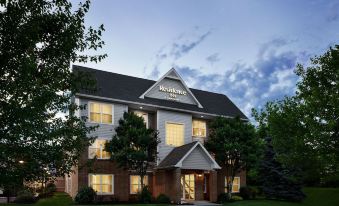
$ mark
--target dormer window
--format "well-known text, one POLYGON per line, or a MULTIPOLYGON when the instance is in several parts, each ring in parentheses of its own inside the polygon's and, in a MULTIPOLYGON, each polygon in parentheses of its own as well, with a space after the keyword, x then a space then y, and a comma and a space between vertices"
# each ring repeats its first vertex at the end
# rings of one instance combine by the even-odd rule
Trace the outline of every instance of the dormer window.
POLYGON ((192 123, 192 136, 195 137, 206 137, 206 121, 202 120, 193 120, 192 123))

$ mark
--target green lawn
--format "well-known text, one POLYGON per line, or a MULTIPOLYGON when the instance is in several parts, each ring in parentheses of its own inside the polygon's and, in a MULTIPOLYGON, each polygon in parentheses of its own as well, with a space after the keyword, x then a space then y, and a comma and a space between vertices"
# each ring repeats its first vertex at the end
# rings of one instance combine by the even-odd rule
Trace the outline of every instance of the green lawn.
POLYGON ((304 191, 306 193, 307 197, 302 203, 293 203, 280 201, 258 200, 239 201, 237 202, 225 204, 225 206, 339 206, 339 188, 305 188, 304 191))
MULTIPOLYGON (((304 202, 300 203, 293 203, 281 201, 259 200, 237 201, 239 202, 228 203, 223 206, 339 206, 339 188, 307 188, 304 190, 307 196, 304 202)), ((53 197, 39 200, 34 206, 68 206, 73 204, 71 198, 65 193, 56 193, 53 197)), ((155 204, 133 204, 133 206, 158 206, 155 204)), ((0 205, 15 206, 27 206, 27 204, 0 204, 0 205)), ((124 206, 122 205, 113 205, 116 206, 124 206)), ((104 206, 110 206, 108 205, 101 205, 104 206)), ((163 206, 165 205, 160 205, 163 206)))

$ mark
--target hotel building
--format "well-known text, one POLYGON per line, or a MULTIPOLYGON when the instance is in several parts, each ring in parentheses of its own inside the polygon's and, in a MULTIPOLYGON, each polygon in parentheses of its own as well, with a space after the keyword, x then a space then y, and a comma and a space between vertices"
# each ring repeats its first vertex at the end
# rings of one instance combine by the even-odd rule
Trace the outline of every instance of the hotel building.
MULTIPOLYGON (((154 197, 162 193, 168 196, 175 203, 187 202, 197 200, 216 201, 219 194, 225 192, 225 170, 214 159, 204 147, 204 143, 208 138, 209 131, 208 122, 219 115, 228 118, 238 116, 247 122, 247 118, 226 95, 190 88, 189 89, 175 69, 171 69, 157 81, 139 78, 78 66, 73 66, 73 71, 85 71, 93 74, 97 82, 97 88, 96 92, 83 91, 75 95, 74 101, 80 105, 86 105, 86 109, 79 111, 77 115, 87 117, 87 125, 100 125, 90 136, 98 136, 93 145, 87 148, 80 158, 79 165, 75 169, 75 173, 65 178, 65 191, 74 198, 80 188, 91 185, 103 199, 109 200, 114 197, 121 201, 130 201, 136 199, 136 195, 140 187, 140 178, 135 172, 122 169, 114 162, 110 160, 110 155, 103 150, 105 142, 111 139, 115 132, 115 128, 125 112, 133 112, 142 117, 147 127, 158 130, 161 141, 157 148, 158 154, 157 160, 148 172, 144 182, 148 185, 154 197), (96 155, 97 160, 89 167, 85 165, 89 159, 93 159, 96 155)), ((236 194, 240 188, 246 184, 246 175, 244 171, 236 175, 232 190, 236 194)))

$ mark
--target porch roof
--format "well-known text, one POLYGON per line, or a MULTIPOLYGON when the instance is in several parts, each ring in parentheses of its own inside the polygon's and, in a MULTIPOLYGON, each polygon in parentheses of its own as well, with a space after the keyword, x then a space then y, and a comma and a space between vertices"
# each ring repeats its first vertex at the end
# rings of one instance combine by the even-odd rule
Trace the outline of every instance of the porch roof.
POLYGON ((195 141, 175 148, 163 159, 157 167, 158 169, 169 168, 174 168, 174 167, 186 169, 196 169, 207 170, 220 169, 220 167, 210 155, 202 144, 198 141, 195 141))

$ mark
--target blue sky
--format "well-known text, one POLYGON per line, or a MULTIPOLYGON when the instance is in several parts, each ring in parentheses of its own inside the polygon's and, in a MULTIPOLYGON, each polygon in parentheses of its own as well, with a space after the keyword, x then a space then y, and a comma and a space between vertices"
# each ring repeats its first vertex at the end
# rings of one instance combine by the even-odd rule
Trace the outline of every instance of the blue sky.
POLYGON ((103 23, 106 30, 103 36, 106 46, 101 52, 109 55, 102 63, 87 63, 86 66, 118 73, 156 80, 174 66, 189 86, 199 89, 212 91, 225 94, 250 118, 252 108, 260 108, 268 101, 282 98, 285 95, 292 95, 295 91, 295 83, 299 78, 293 73, 296 63, 308 64, 310 57, 321 54, 332 45, 339 42, 339 1, 321 0, 220 0, 164 0, 160 1, 152 0, 107 0, 93 1, 86 19, 86 25, 98 26, 103 23))

